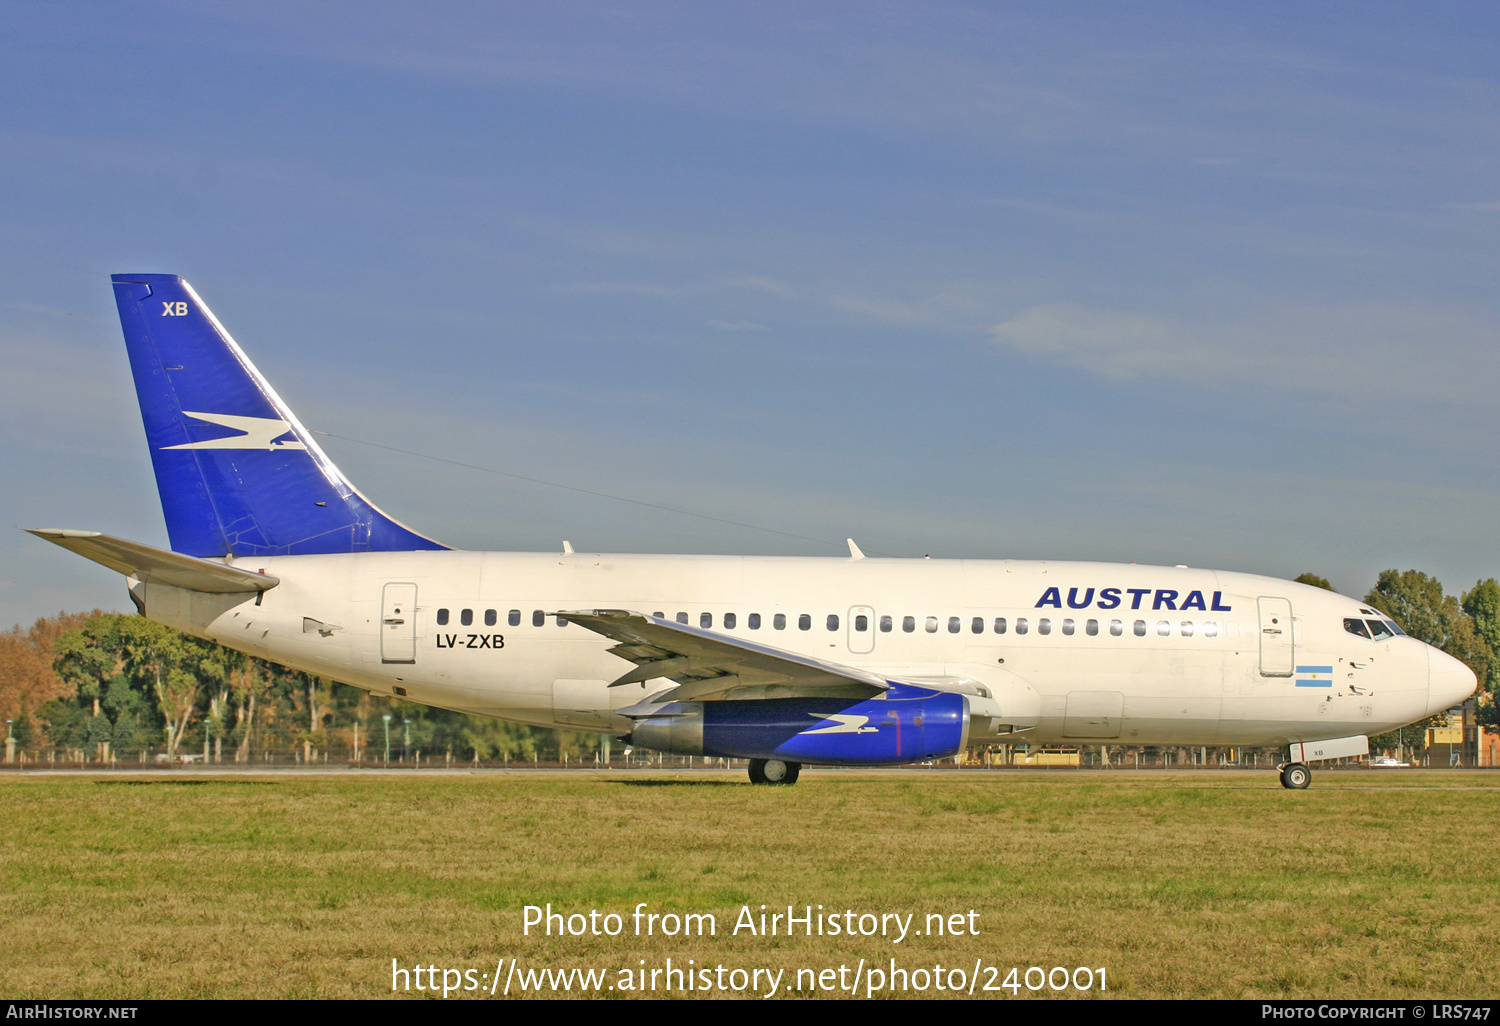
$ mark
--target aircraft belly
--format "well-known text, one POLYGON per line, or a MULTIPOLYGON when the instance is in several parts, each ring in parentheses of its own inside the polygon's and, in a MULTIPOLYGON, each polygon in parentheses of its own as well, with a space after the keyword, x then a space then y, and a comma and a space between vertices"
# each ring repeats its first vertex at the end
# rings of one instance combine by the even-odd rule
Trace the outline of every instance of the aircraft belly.
POLYGON ((1225 674, 1237 671, 1233 657, 1211 651, 1139 653, 1112 647, 1085 655, 1066 650, 1055 652, 1053 660, 1067 666, 1067 670, 1052 670, 1042 665, 1029 670, 1017 661, 1015 672, 1032 680, 1043 695, 1042 720, 1035 733, 1037 739, 1078 744, 1119 744, 1214 743, 1220 729, 1225 674))
POLYGON ((1123 741, 1127 743, 1211 743, 1218 735, 1220 724, 1221 700, 1219 696, 1179 695, 1128 696, 1125 703, 1123 741))
POLYGON ((470 650, 467 646, 433 651, 418 673, 427 683, 422 692, 440 692, 453 696, 447 701, 433 699, 431 703, 453 709, 460 695, 466 711, 544 726, 623 733, 630 729, 630 720, 614 715, 613 710, 638 703, 651 693, 672 685, 667 681, 655 680, 609 689, 606 684, 620 674, 620 660, 605 651, 603 644, 587 638, 510 643, 502 650, 470 650))

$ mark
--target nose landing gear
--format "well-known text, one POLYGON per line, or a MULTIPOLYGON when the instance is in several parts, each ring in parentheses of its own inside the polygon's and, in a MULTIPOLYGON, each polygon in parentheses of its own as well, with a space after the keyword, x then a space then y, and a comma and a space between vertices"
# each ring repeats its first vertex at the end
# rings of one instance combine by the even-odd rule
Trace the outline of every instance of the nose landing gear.
POLYGON ((1311 771, 1307 765, 1300 763, 1291 763, 1283 766, 1280 771, 1280 782, 1283 787, 1289 789, 1306 789, 1311 783, 1311 771))
POLYGON ((779 760, 751 759, 749 763, 749 779, 752 784, 794 784, 799 777, 801 764, 779 760))

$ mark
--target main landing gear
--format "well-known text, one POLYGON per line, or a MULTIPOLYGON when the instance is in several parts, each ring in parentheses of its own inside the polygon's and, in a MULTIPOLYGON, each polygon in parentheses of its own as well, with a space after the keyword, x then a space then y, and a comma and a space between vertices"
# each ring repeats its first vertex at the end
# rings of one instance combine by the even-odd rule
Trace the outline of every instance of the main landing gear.
POLYGON ((1306 789, 1311 783, 1311 771, 1307 765, 1300 763, 1290 763, 1282 767, 1280 771, 1280 781, 1283 787, 1289 789, 1306 789))
POLYGON ((787 785, 794 784, 799 776, 801 764, 779 760, 751 759, 749 763, 749 779, 752 784, 780 784, 787 785))

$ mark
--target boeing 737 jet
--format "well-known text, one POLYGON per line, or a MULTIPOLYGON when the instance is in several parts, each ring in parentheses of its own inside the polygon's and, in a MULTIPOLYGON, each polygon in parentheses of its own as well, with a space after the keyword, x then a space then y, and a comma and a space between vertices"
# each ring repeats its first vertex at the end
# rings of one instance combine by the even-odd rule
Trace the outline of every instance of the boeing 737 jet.
POLYGON ((1284 746, 1281 783, 1293 789, 1309 786, 1311 761, 1367 754, 1369 737, 1450 708, 1474 692, 1477 678, 1463 663, 1403 633, 1387 614, 1360 601, 1287 581, 1235 572, 1083 562, 866 558, 851 540, 849 558, 663 556, 459 551, 387 517, 344 477, 190 286, 175 274, 121 274, 113 285, 172 549, 168 551, 85 530, 37 529, 35 534, 126 575, 130 598, 144 617, 225 646, 384 696, 543 726, 608 733, 646 750, 747 759, 755 783, 793 783, 803 764, 874 766, 943 758, 994 743, 1284 746))

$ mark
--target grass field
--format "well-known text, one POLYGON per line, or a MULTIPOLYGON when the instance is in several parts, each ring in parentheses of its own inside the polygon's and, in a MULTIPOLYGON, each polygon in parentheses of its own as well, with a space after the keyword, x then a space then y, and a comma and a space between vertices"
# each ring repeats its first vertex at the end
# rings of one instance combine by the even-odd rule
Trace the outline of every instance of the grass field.
POLYGON ((638 969, 662 964, 786 968, 783 997, 797 970, 872 964, 983 966, 1015 967, 1103 967, 1113 997, 1495 997, 1500 947, 1500 774, 1456 771, 1321 772, 1308 792, 1284 792, 1271 772, 808 772, 795 788, 750 788, 736 772, 381 774, 350 775, 5 775, 0 782, 5 829, 0 844, 0 997, 390 997, 391 961, 491 973, 502 956, 528 967, 638 969), (885 913, 977 913, 978 936, 885 938, 730 936, 742 905, 885 913), (619 937, 522 937, 522 906, 550 902, 561 911, 622 913, 626 928, 619 937), (628 916, 640 901, 652 912, 716 912, 717 937, 634 937, 628 916))

